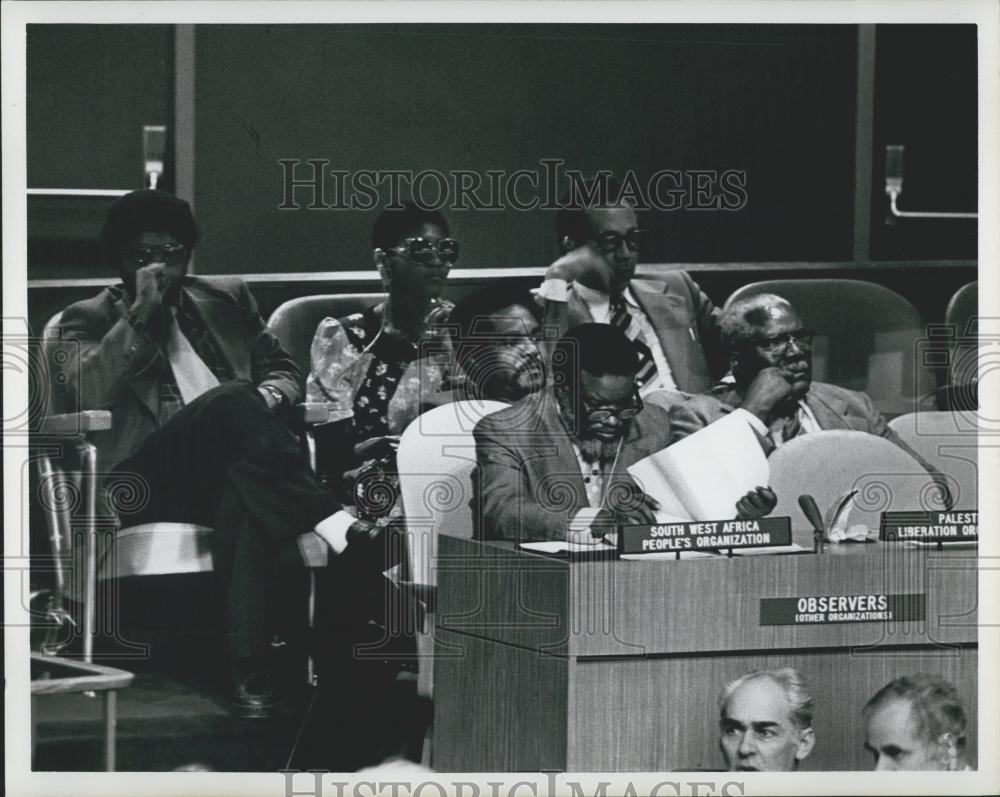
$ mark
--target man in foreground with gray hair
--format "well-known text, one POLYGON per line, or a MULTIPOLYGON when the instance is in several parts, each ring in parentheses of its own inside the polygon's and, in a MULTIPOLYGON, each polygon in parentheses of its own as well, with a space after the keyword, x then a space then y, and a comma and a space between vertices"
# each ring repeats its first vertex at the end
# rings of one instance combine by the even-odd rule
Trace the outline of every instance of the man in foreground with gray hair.
POLYGON ((801 761, 809 755, 815 744, 815 734, 812 727, 813 700, 800 674, 792 667, 765 671, 755 671, 744 674, 727 685, 719 696, 720 748, 729 771, 795 771, 801 761))
POLYGON ((955 688, 951 683, 936 675, 920 673, 897 678, 877 692, 863 708, 866 731, 865 747, 873 754, 875 771, 923 770, 928 771, 958 771, 971 769, 966 757, 967 739, 967 719, 964 706, 955 688))

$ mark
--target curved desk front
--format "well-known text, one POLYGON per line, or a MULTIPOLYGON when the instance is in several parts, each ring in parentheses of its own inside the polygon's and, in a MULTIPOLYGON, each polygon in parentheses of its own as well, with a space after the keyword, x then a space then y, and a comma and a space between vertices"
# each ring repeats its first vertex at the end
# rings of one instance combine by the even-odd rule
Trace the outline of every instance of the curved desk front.
MULTIPOLYGON (((971 730, 976 728, 977 668, 977 587, 975 547, 943 551, 886 543, 827 545, 825 554, 767 555, 673 561, 622 561, 596 556, 562 559, 521 551, 512 543, 475 541, 441 536, 437 564, 438 594, 435 617, 434 768, 440 771, 658 771, 723 768, 718 746, 718 693, 728 681, 751 669, 793 666, 806 677, 815 699, 816 745, 803 770, 855 770, 871 768, 859 712, 870 696, 896 676, 923 671, 935 672, 954 682, 966 702, 971 730), (817 623, 807 598, 875 596, 837 608, 878 608, 886 595, 894 619, 817 623)), ((839 611, 835 618, 871 617, 839 611)))

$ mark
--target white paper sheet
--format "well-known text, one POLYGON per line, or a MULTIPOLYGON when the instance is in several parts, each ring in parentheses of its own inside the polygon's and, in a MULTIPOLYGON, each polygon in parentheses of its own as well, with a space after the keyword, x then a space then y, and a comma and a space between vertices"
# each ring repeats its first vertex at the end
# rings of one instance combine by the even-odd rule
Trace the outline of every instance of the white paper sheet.
POLYGON ((518 544, 519 549, 535 552, 552 554, 566 552, 602 551, 613 550, 614 546, 602 541, 594 545, 576 543, 565 541, 556 540, 552 541, 528 542, 518 544))
POLYGON ((767 486, 769 479, 769 468, 758 438, 742 413, 731 413, 686 438, 630 466, 628 470, 644 490, 660 503, 664 522, 671 520, 718 520, 735 517, 737 501, 758 486, 767 486))

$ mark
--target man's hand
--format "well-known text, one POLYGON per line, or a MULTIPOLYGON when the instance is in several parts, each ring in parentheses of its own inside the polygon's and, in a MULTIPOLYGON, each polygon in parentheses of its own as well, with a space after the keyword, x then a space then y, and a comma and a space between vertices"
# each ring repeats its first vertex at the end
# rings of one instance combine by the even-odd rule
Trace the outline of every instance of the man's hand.
POLYGON ((551 264, 546 271, 545 279, 562 279, 568 282, 576 282, 604 293, 609 293, 614 274, 606 261, 588 245, 583 245, 562 256, 551 264))
POLYGON ((769 514, 775 508, 777 501, 776 494, 769 488, 758 486, 754 490, 747 493, 736 503, 737 515, 737 520, 745 520, 761 518, 769 514))
POLYGON ((661 508, 657 501, 647 494, 643 493, 640 501, 638 505, 634 507, 629 507, 625 510, 617 513, 618 521, 620 525, 634 525, 647 524, 651 525, 656 523, 656 512, 661 508))
POLYGON ((170 282, 165 265, 159 264, 151 264, 138 269, 135 273, 135 304, 139 306, 154 307, 162 305, 164 295, 169 287, 170 282))
POLYGON ((768 423, 771 412, 777 405, 791 395, 792 386, 785 378, 778 367, 768 367, 761 370, 750 384, 740 407, 752 413, 765 423, 768 423))

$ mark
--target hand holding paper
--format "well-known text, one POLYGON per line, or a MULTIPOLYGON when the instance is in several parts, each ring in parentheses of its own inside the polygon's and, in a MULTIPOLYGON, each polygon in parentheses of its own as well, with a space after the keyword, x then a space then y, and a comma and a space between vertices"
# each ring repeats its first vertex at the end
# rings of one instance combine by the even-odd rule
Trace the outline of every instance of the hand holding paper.
POLYGON ((659 502, 661 509, 657 514, 657 522, 692 520, 715 520, 735 517, 739 502, 765 505, 769 499, 765 496, 750 502, 745 501, 749 492, 758 495, 757 487, 769 483, 769 467, 758 439, 743 413, 735 412, 716 421, 674 444, 630 466, 628 470, 643 490, 659 502))

